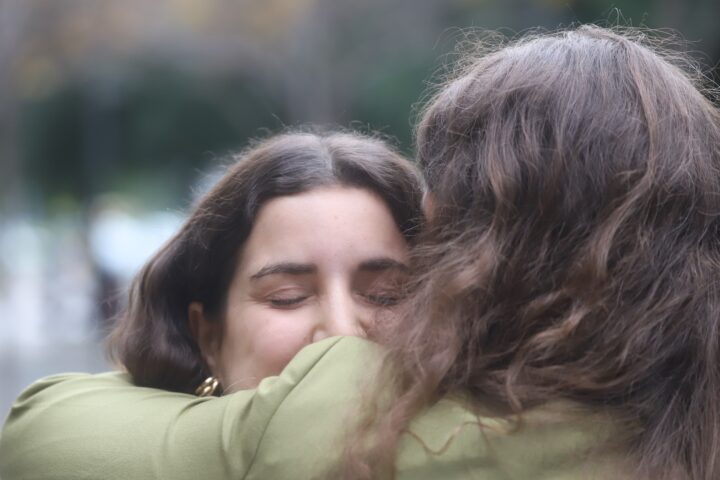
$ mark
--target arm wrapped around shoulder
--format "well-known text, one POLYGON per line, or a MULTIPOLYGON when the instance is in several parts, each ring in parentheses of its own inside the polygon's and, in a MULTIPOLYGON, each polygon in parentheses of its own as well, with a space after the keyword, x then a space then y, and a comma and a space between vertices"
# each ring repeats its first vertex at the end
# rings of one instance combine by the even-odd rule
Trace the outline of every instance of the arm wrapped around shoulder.
MULTIPOLYGON (((126 479, 130 478, 159 479, 234 479, 246 477, 251 471, 262 471, 266 455, 270 464, 283 451, 302 463, 308 455, 289 444, 304 443, 308 436, 296 430, 308 428, 302 421, 334 414, 326 410, 309 415, 317 404, 331 405, 344 412, 345 406, 337 393, 337 378, 347 378, 347 368, 358 370, 351 365, 337 368, 338 361, 322 361, 338 344, 354 348, 368 343, 353 339, 333 338, 305 347, 279 376, 267 378, 257 388, 217 398, 200 398, 189 395, 133 386, 126 374, 114 373, 94 375, 76 374, 52 376, 34 383, 16 400, 0 437, 0 478, 6 480, 34 478, 77 479, 126 479), (279 410, 285 411, 298 409, 296 422, 272 420, 279 410), (319 375, 316 370, 321 367, 342 372, 319 375), (328 397, 324 402, 318 395, 328 397)), ((306 464, 311 470, 323 466, 308 459, 306 464)))

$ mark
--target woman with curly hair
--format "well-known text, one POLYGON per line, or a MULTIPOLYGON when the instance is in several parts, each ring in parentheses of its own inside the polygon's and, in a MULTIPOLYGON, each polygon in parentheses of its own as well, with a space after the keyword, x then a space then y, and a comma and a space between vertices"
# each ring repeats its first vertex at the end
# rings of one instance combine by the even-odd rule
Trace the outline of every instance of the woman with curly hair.
MULTIPOLYGON (((715 480, 720 473, 720 115, 683 57, 661 51, 642 35, 586 26, 556 33, 532 35, 477 56, 468 56, 458 75, 441 87, 425 108, 417 130, 418 161, 427 177, 429 221, 410 257, 410 278, 398 318, 378 324, 372 335, 381 348, 359 338, 332 338, 303 349, 281 374, 251 389, 202 403, 176 394, 169 399, 125 384, 114 391, 132 406, 123 410, 130 422, 153 417, 144 430, 154 436, 126 452, 133 429, 105 419, 113 409, 93 404, 71 419, 69 413, 81 400, 113 398, 97 378, 85 380, 99 389, 95 395, 68 384, 37 385, 20 399, 5 428, 0 465, 25 465, 29 472, 42 472, 13 447, 56 429, 82 425, 81 441, 98 436, 103 440, 59 468, 63 474, 116 452, 112 475, 187 478, 212 468, 211 478, 341 478, 616 479, 715 480), (223 438, 222 447, 206 448, 217 435, 223 438), (114 449, 107 437, 124 438, 114 449)), ((65 449, 47 444, 38 454, 56 460, 65 449)))

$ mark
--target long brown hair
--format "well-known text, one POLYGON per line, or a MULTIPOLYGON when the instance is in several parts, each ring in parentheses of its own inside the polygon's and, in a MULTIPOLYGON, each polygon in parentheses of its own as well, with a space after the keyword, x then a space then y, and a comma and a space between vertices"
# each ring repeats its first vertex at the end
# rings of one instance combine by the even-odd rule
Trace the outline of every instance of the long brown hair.
POLYGON ((628 456, 640 476, 708 480, 720 478, 720 114, 702 91, 692 64, 682 56, 657 50, 643 32, 615 32, 590 25, 567 31, 529 36, 475 58, 437 92, 425 109, 417 129, 418 158, 434 200, 430 224, 415 253, 419 279, 406 316, 382 337, 389 350, 381 389, 390 406, 360 430, 377 441, 352 441, 343 460, 347 478, 373 478, 391 470, 399 438, 417 410, 447 392, 459 392, 500 411, 516 414, 554 400, 568 400, 610 413, 627 431, 628 456))
POLYGON ((209 373, 188 325, 188 304, 200 301, 211 320, 222 321, 227 291, 242 247, 248 236, 260 207, 273 198, 301 193, 320 187, 337 185, 363 188, 379 196, 389 209, 399 230, 410 244, 419 231, 423 218, 421 207, 423 184, 417 168, 379 139, 352 133, 321 133, 298 132, 279 135, 252 146, 238 157, 209 192, 202 196, 177 234, 147 262, 132 283, 128 305, 108 339, 109 353, 128 370, 137 385, 191 393, 209 373))

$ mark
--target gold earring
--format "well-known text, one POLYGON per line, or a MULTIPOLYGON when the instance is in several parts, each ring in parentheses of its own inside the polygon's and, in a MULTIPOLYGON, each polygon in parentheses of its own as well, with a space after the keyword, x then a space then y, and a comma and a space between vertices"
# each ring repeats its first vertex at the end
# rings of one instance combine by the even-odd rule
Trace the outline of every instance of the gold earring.
POLYGON ((195 391, 195 394, 200 397, 205 397, 210 396, 214 394, 219 385, 219 381, 215 376, 210 376, 204 380, 195 391))

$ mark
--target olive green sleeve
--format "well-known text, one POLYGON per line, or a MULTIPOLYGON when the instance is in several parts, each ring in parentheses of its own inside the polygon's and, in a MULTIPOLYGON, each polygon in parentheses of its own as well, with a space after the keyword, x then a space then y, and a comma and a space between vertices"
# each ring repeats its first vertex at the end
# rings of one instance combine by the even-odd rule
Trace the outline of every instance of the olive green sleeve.
MULTIPOLYGON (((126 375, 115 373, 96 375, 61 375, 37 381, 17 399, 0 437, 0 479, 136 479, 271 480, 327 478, 328 469, 334 465, 345 443, 353 440, 357 416, 363 405, 363 391, 374 384, 379 348, 367 340, 351 337, 336 337, 308 346, 299 353, 279 376, 267 378, 255 389, 216 398, 204 398, 133 386, 126 375)), ((479 478, 485 480, 550 478, 557 480, 622 478, 625 451, 610 440, 619 434, 608 415, 593 414, 569 402, 539 407, 523 414, 522 428, 507 419, 478 416, 465 400, 449 396, 425 408, 400 439, 396 467, 398 480, 479 478)))
POLYGON ((4 480, 44 478, 65 479, 236 479, 245 477, 256 459, 259 447, 271 420, 282 403, 341 338, 331 338, 307 347, 297 355, 280 376, 267 378, 254 390, 243 391, 218 398, 199 398, 189 395, 132 386, 126 374, 112 373, 95 375, 75 374, 53 376, 34 383, 15 402, 0 437, 0 477, 4 480))

